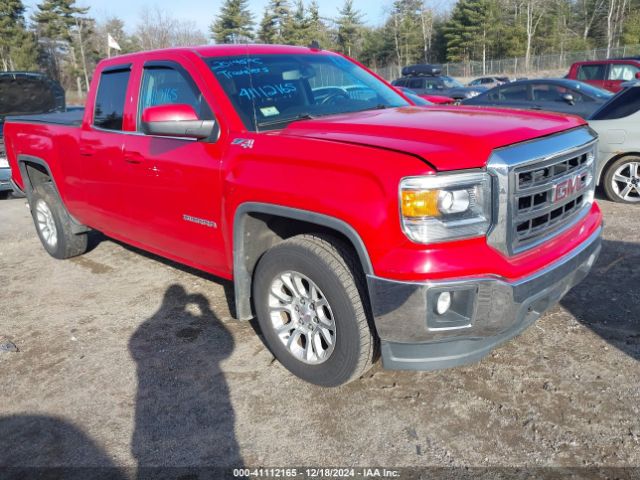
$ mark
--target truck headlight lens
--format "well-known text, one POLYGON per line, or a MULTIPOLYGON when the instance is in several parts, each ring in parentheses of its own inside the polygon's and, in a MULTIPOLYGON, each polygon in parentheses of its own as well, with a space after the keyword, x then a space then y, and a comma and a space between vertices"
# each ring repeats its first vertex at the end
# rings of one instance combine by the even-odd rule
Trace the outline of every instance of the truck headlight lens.
POLYGON ((409 177, 402 180, 400 186, 400 193, 402 225, 405 234, 412 240, 419 243, 434 243, 474 237, 486 235, 491 224, 491 177, 485 172, 475 172, 415 177, 409 177))

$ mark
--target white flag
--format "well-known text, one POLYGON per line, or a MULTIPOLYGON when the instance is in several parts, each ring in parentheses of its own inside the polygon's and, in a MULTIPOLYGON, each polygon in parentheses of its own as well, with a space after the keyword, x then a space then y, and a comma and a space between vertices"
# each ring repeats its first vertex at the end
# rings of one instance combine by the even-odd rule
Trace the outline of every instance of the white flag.
POLYGON ((108 47, 115 50, 121 51, 121 48, 115 39, 109 34, 108 35, 108 47))

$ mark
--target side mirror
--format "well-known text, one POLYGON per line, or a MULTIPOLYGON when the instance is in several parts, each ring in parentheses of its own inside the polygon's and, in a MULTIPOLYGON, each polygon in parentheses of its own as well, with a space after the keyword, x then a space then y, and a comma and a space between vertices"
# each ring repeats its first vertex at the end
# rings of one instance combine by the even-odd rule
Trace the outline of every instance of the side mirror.
POLYGON ((180 137, 200 139, 208 138, 214 133, 216 126, 215 120, 200 120, 192 106, 185 104, 168 104, 164 105, 151 107, 146 108, 142 113, 141 124, 142 131, 147 135, 151 135, 173 137, 180 137))
POLYGON ((640 71, 635 74, 635 78, 640 80, 640 71))
POLYGON ((571 105, 574 105, 575 101, 574 97, 572 94, 566 93, 568 94, 563 94, 561 98, 567 103, 571 105))

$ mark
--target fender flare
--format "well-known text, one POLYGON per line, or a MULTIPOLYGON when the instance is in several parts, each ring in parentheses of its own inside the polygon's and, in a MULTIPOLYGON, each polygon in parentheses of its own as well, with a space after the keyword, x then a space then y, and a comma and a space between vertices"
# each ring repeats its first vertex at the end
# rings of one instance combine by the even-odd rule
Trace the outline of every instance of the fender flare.
MULTIPOLYGON (((30 205, 32 204, 32 196, 33 186, 27 171, 26 163, 32 163, 42 166, 46 171, 57 194, 65 209, 68 212, 61 195, 55 179, 48 164, 44 159, 30 155, 24 154, 19 154, 17 158, 17 162, 23 182, 25 195, 26 195, 30 205)), ((71 220, 72 233, 77 234, 88 232, 91 229, 81 223, 72 215, 68 213, 71 220)))
POLYGON ((251 306, 251 300, 252 270, 248 269, 245 262, 246 255, 244 238, 247 218, 250 213, 267 214, 318 225, 338 232, 345 236, 352 244, 359 258, 362 267, 366 275, 373 275, 373 267, 365 245, 360 236, 352 226, 340 219, 316 212, 272 204, 257 202, 248 202, 240 205, 235 212, 233 228, 233 261, 234 293, 237 319, 248 320, 254 317, 251 306))
POLYGON ((24 192, 31 201, 31 193, 33 189, 32 183, 27 171, 26 163, 33 163, 41 166, 45 169, 53 184, 58 196, 61 196, 54 177, 48 164, 44 159, 30 155, 24 154, 18 154, 17 161, 24 187, 24 192))

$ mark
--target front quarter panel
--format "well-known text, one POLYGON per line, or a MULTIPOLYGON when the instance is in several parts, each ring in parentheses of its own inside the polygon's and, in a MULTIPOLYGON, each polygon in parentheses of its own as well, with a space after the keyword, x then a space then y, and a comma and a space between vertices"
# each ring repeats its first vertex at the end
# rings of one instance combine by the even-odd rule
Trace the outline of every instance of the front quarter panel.
MULTIPOLYGON (((225 223, 228 238, 232 238, 235 211, 243 204, 250 202, 269 204, 309 211, 338 219, 352 227, 360 235, 375 270, 376 262, 392 249, 410 242, 401 231, 398 206, 398 185, 403 176, 435 173, 427 164, 415 157, 401 153, 330 141, 292 137, 281 134, 247 134, 240 138, 232 138, 224 181, 225 223)), ((227 260, 232 264, 233 248, 227 252, 227 260)))

